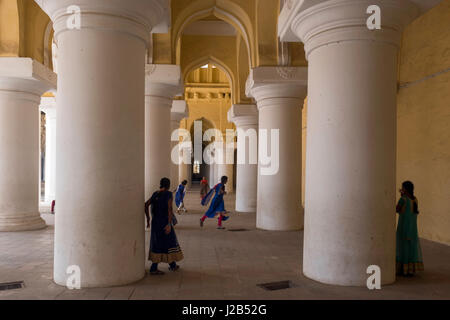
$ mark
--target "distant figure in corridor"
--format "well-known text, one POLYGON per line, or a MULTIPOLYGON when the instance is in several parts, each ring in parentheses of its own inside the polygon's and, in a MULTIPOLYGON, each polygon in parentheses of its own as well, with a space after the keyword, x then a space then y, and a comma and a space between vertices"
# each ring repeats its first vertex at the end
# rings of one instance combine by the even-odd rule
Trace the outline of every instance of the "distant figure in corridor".
POLYGON ((413 183, 409 181, 404 181, 400 190, 401 197, 396 207, 396 211, 399 215, 396 237, 396 261, 397 275, 412 276, 418 271, 423 271, 424 269, 421 249, 418 235, 417 218, 419 213, 418 206, 418 201, 414 194, 414 187, 413 183))
POLYGON ((178 187, 176 191, 175 199, 175 203, 177 207, 177 213, 181 214, 180 213, 180 212, 182 209, 185 214, 187 211, 184 205, 184 199, 186 191, 187 180, 184 180, 178 187))
POLYGON ((203 177, 200 184, 201 186, 200 192, 200 196, 202 199, 208 194, 209 190, 209 185, 207 180, 206 177, 203 177))
POLYGON ((149 200, 145 204, 145 213, 147 217, 147 221, 149 221, 149 206, 151 206, 151 214, 152 218, 151 223, 151 231, 150 242, 149 259, 152 263, 150 270, 150 274, 155 275, 161 275, 165 273, 159 270, 158 269, 158 263, 164 262, 169 264, 169 271, 175 271, 179 269, 179 267, 176 262, 180 261, 184 258, 175 233, 174 227, 174 222, 173 205, 172 207, 173 199, 172 192, 169 191, 170 187, 170 180, 167 178, 162 178, 160 184, 160 190, 155 192, 149 200))
POLYGON ((222 226, 222 222, 228 220, 229 217, 226 214, 226 212, 223 197, 226 193, 225 186, 228 180, 228 176, 223 176, 220 183, 215 186, 208 193, 202 200, 202 205, 205 206, 209 201, 214 191, 215 194, 214 197, 208 210, 205 214, 200 220, 200 226, 203 227, 206 218, 213 218, 219 215, 218 220, 218 229, 226 229, 222 226))

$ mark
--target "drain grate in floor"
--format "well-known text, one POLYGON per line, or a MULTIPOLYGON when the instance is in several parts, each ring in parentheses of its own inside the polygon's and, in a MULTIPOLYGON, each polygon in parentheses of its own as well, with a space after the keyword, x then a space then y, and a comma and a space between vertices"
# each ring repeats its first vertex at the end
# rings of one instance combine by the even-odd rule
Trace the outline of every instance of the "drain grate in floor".
POLYGON ((24 282, 22 281, 17 281, 19 282, 4 283, 0 283, 0 291, 10 290, 19 289, 24 287, 24 282))
POLYGON ((228 231, 235 232, 242 232, 249 231, 251 230, 245 229, 241 229, 243 228, 239 229, 228 229, 228 231))
POLYGON ((262 284, 258 284, 257 286, 266 290, 272 291, 286 289, 294 287, 291 281, 281 281, 279 282, 275 282, 262 284))

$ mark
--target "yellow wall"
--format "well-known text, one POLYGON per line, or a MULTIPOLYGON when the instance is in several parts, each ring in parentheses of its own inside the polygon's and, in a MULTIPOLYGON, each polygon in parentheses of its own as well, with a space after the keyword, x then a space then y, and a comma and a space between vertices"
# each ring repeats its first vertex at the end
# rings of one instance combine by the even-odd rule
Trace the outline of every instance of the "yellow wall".
MULTIPOLYGON (((219 66, 225 68, 231 78, 232 83, 233 103, 240 103, 240 93, 242 90, 239 86, 240 84, 237 75, 238 74, 236 53, 237 51, 235 37, 227 36, 198 36, 184 35, 182 38, 181 70, 184 75, 203 64, 210 62, 214 62, 219 66), (213 61, 208 61, 208 56, 217 59, 213 61)), ((241 83, 241 87, 245 85, 241 83)))
MULTIPOLYGON (((216 99, 209 101, 205 99, 200 99, 196 100, 186 100, 189 108, 189 118, 182 121, 181 126, 189 131, 194 121, 199 119, 204 118, 211 122, 215 128, 221 130, 224 135, 227 129, 233 129, 233 124, 228 122, 227 117, 227 113, 231 106, 231 100, 227 99, 216 99)), ((222 137, 225 139, 225 135, 222 137)))
POLYGON ((231 129, 235 126, 227 120, 227 114, 232 104, 230 97, 231 90, 230 85, 226 76, 221 70, 217 68, 213 69, 211 65, 207 68, 203 69, 199 68, 192 71, 186 76, 186 80, 185 99, 188 105, 189 111, 189 117, 181 122, 181 128, 190 130, 194 121, 204 118, 210 122, 213 127, 225 133, 227 129, 231 129), (199 98, 192 98, 192 93, 197 93, 199 98), (221 98, 216 94, 225 93, 221 98), (210 98, 207 98, 208 93, 211 94, 210 98))
POLYGON ((419 236, 450 245, 450 87, 450 26, 450 0, 444 0, 442 3, 417 20, 405 30, 400 57, 400 88, 398 96, 398 156, 397 183, 399 188, 402 181, 409 180, 413 181, 416 187, 416 194, 419 200, 419 236), (440 72, 448 71, 427 80, 426 77, 440 72))
POLYGON ((41 63, 44 63, 44 39, 46 27, 50 21, 49 17, 45 14, 35 2, 30 0, 0 0, 0 56, 10 56, 29 57, 41 63))
POLYGON ((19 14, 16 0, 0 0, 0 56, 18 56, 19 52, 20 41, 19 24, 19 14))

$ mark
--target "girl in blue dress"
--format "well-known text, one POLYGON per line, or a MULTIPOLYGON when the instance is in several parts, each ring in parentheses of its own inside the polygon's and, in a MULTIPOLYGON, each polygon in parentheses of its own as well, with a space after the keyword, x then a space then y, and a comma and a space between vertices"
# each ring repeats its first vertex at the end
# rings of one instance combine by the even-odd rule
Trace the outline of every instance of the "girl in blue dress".
POLYGON ((162 178, 160 184, 160 190, 155 192, 149 200, 145 204, 145 213, 148 221, 150 220, 149 209, 151 205, 151 229, 149 259, 152 263, 150 271, 150 274, 155 275, 161 275, 165 273, 157 269, 160 262, 169 263, 169 271, 175 271, 179 269, 177 262, 183 259, 183 254, 179 245, 173 226, 174 220, 173 210, 172 206, 173 200, 172 192, 169 191, 170 185, 170 180, 167 178, 162 178))
POLYGON ((226 212, 223 197, 226 193, 225 186, 228 180, 228 176, 223 176, 221 179, 221 183, 218 184, 208 192, 208 193, 202 200, 202 205, 206 206, 214 192, 214 197, 207 212, 205 214, 200 220, 200 226, 203 227, 204 221, 208 218, 215 218, 218 214, 218 229, 226 229, 222 226, 222 222, 228 220, 229 216, 226 216, 226 212))
POLYGON ((175 203, 177 207, 177 213, 181 213, 180 212, 182 209, 185 214, 187 211, 184 206, 184 199, 186 191, 187 180, 184 180, 178 187, 176 191, 175 199, 175 203))

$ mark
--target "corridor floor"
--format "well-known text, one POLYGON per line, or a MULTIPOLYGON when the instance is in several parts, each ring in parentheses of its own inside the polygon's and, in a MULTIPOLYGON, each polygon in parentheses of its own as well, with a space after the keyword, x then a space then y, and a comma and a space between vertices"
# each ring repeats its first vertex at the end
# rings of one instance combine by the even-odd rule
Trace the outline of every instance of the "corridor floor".
MULTIPOLYGON (((176 230, 185 258, 180 264, 181 268, 178 272, 157 276, 146 275, 141 281, 127 286, 110 288, 71 290, 52 283, 54 218, 46 206, 42 207, 43 216, 49 226, 42 231, 7 233, 0 233, 0 283, 19 281, 25 281, 25 288, 0 292, 0 299, 191 299, 198 300, 221 299, 233 300, 250 299, 450 299, 450 247, 428 241, 421 240, 426 271, 413 278, 399 278, 395 284, 383 286, 381 290, 370 290, 366 288, 329 286, 308 279, 301 274, 303 232, 272 232, 255 230, 255 213, 243 214, 231 213, 231 217, 225 224, 227 230, 217 230, 215 219, 206 220, 203 230, 199 226, 199 219, 204 209, 199 203, 199 194, 193 191, 187 194, 186 205, 189 212, 178 217, 179 225, 176 230), (265 291, 256 284, 291 280, 294 287, 276 291, 265 291), (239 231, 231 231, 234 229, 246 229, 239 231)), ((234 195, 226 195, 226 206, 228 210, 233 210, 234 195)), ((161 270, 167 271, 167 265, 161 265, 161 270)), ((149 231, 147 229, 146 236, 148 246, 149 231)))

